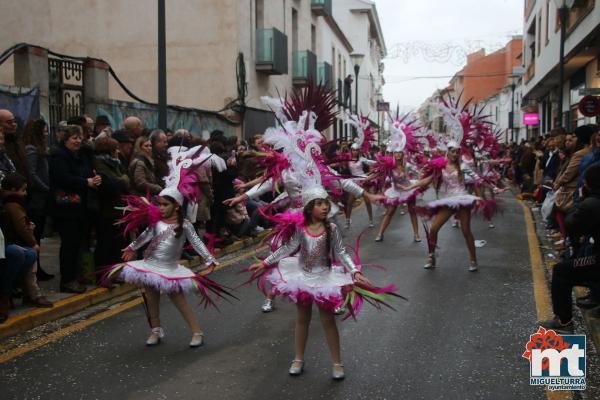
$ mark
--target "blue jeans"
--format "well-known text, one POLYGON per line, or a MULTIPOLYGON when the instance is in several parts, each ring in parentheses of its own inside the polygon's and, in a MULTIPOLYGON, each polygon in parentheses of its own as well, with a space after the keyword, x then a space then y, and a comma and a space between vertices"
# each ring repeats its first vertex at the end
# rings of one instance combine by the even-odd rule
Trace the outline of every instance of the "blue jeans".
POLYGON ((22 247, 14 244, 6 245, 5 252, 6 258, 0 267, 0 293, 5 294, 10 294, 16 285, 16 283, 23 279, 27 273, 33 266, 37 259, 37 254, 32 248, 22 247))

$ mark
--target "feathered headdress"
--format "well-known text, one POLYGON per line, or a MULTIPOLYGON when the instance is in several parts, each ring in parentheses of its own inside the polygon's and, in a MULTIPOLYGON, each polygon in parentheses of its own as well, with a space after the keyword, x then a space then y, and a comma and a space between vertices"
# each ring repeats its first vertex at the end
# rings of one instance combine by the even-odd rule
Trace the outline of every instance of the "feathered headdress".
POLYGON ((412 119, 410 114, 407 114, 402 117, 396 116, 395 118, 388 114, 387 118, 388 120, 390 136, 389 137, 387 147, 387 152, 405 152, 411 154, 422 151, 424 144, 424 135, 419 134, 419 128, 416 124, 416 119, 414 119, 409 122, 407 120, 412 119))
POLYGON ((485 127, 490 125, 490 122, 485 119, 489 116, 482 115, 483 107, 478 110, 476 106, 471 109, 469 106, 471 100, 467 101, 465 105, 461 108, 459 104, 462 93, 455 101, 451 96, 447 99, 443 98, 438 102, 434 104, 442 112, 445 123, 449 126, 450 130, 446 139, 446 148, 459 148, 464 152, 473 153, 474 147, 481 140, 480 136, 485 127))
POLYGON ((364 116, 360 115, 356 115, 346 112, 345 117, 345 122, 355 127, 356 131, 356 137, 352 146, 352 149, 359 149, 363 153, 367 153, 371 147, 373 140, 374 142, 375 131, 372 125, 368 119, 364 116))
POLYGON ((220 170, 225 166, 223 160, 212 154, 206 146, 202 145, 188 149, 184 147, 175 146, 167 149, 170 156, 169 165, 169 175, 164 178, 165 182, 165 187, 159 194, 159 196, 168 196, 174 199, 178 204, 182 205, 185 197, 191 203, 197 203, 200 197, 200 193, 197 174, 194 170, 207 161, 211 159, 213 165, 220 170))
POLYGON ((335 118, 335 93, 322 86, 311 84, 295 92, 287 100, 268 98, 263 98, 263 102, 272 109, 278 122, 278 126, 267 129, 264 136, 264 142, 272 146, 274 150, 279 151, 285 155, 286 163, 279 159, 278 166, 286 167, 295 174, 302 186, 304 203, 320 197, 327 198, 327 192, 323 186, 329 186, 333 189, 331 182, 334 178, 328 168, 323 164, 320 144, 325 140, 321 132, 329 127, 335 118))

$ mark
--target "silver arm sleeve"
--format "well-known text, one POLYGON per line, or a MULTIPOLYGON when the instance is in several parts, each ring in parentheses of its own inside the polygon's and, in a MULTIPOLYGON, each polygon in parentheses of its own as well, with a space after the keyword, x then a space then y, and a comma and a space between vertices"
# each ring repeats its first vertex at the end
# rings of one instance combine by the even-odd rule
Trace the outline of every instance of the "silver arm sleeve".
POLYGON ((272 185, 272 178, 270 178, 265 181, 256 185, 251 188, 246 192, 245 193, 248 197, 250 199, 255 200, 257 199, 264 194, 268 193, 271 189, 272 185))
POLYGON ((216 260, 209 251, 196 232, 193 226, 189 221, 185 221, 183 225, 183 229, 187 240, 191 244, 194 249, 204 260, 206 265, 216 263, 216 260))
POLYGON ((335 256, 344 266, 351 273, 359 271, 351 256, 348 253, 344 244, 343 243, 343 239, 338 227, 334 224, 331 224, 332 233, 332 246, 335 256))
POLYGON ((345 179, 341 180, 341 186, 344 191, 349 193, 353 195, 355 197, 360 197, 363 195, 364 191, 361 187, 350 179, 345 179))
POLYGON ((297 249, 300 244, 301 231, 297 229, 293 236, 289 242, 283 245, 271 254, 264 260, 264 264, 268 265, 272 265, 277 263, 282 259, 288 256, 297 249))
POLYGON ((136 251, 139 249, 151 240, 154 236, 154 227, 152 226, 148 226, 128 247, 133 250, 136 251))
POLYGON ((373 165, 377 163, 378 162, 374 160, 370 160, 364 157, 361 157, 359 160, 359 161, 368 165, 373 165))

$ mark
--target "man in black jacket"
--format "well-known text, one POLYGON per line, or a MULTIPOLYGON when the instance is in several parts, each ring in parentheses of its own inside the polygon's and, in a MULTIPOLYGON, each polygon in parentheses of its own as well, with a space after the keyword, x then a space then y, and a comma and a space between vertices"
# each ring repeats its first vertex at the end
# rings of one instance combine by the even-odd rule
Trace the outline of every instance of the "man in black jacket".
POLYGON ((556 139, 552 137, 547 141, 547 150, 544 156, 541 161, 541 165, 543 172, 543 182, 545 183, 549 181, 552 182, 556 179, 558 173, 558 169, 560 162, 558 151, 558 149, 556 146, 556 139))
POLYGON ((555 316, 553 320, 543 322, 542 326, 548 329, 553 329, 558 332, 568 333, 573 331, 572 310, 572 287, 577 286, 587 286, 598 292, 600 285, 600 165, 592 165, 584 172, 583 200, 574 206, 565 219, 565 225, 568 236, 573 244, 575 256, 570 259, 559 263, 553 269, 551 288, 553 309, 555 316), (590 239, 593 239, 593 248, 591 244, 590 239), (584 252, 587 247, 588 251, 584 252))

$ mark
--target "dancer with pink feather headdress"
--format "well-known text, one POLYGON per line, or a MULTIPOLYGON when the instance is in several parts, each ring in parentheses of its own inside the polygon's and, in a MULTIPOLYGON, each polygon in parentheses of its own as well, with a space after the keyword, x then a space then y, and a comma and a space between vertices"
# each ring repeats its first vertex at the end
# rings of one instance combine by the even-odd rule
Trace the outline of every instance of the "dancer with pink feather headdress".
MULTIPOLYGON (((335 120, 336 97, 333 92, 320 85, 310 85, 292 93, 287 99, 263 97, 262 101, 271 108, 278 122, 277 126, 267 129, 264 135, 264 143, 274 149, 260 157, 260 162, 266 169, 261 181, 244 193, 224 201, 224 205, 233 206, 248 199, 256 199, 269 191, 280 193, 262 214, 271 219, 279 226, 285 226, 286 223, 281 214, 273 217, 273 211, 289 210, 288 216, 302 210, 302 195, 303 187, 299 178, 306 165, 305 150, 309 147, 315 150, 316 167, 319 173, 323 186, 330 195, 341 196, 345 191, 357 198, 361 196, 374 202, 382 197, 367 192, 351 179, 346 179, 340 176, 324 162, 320 147, 326 143, 323 133, 335 120)), ((261 308, 263 312, 270 312, 274 309, 272 299, 269 293, 261 308)), ((339 212, 339 208, 332 201, 329 216, 333 217, 339 212)))
POLYGON ((212 269, 219 264, 198 236, 193 226, 186 216, 194 213, 186 205, 198 203, 199 193, 198 177, 194 171, 199 165, 210 160, 212 155, 203 145, 190 149, 172 150, 169 163, 170 173, 165 179, 166 187, 158 194, 158 205, 154 205, 147 199, 134 196, 126 196, 125 216, 120 222, 125 223, 125 234, 143 227, 148 226, 132 243, 123 250, 122 258, 124 262, 103 270, 103 277, 106 281, 119 276, 126 282, 143 288, 147 316, 152 331, 146 342, 149 347, 158 344, 164 336, 159 315, 160 292, 167 293, 182 315, 192 331, 191 348, 203 345, 203 334, 197 318, 185 297, 185 292, 194 292, 200 295, 205 306, 214 305, 213 296, 221 297, 232 296, 224 287, 206 277, 204 273, 198 274, 179 264, 184 244, 188 241, 204 260, 207 269, 212 269), (133 261, 137 251, 147 244, 143 259, 133 261))
MULTIPOLYGON (((367 176, 364 169, 374 165, 376 161, 368 159, 363 155, 368 154, 375 136, 375 131, 369 120, 364 116, 346 114, 346 122, 355 128, 356 136, 350 150, 350 158, 347 163, 350 175, 354 181, 367 191, 371 188, 365 184, 367 176)), ((349 229, 351 225, 351 217, 355 198, 353 194, 349 193, 345 209, 346 223, 345 228, 349 229)), ((368 197, 364 197, 364 201, 369 219, 369 227, 374 227, 372 205, 368 197)))
POLYGON ((444 119, 450 130, 445 146, 447 150, 446 157, 442 157, 431 160, 426 167, 423 178, 405 187, 404 190, 423 189, 433 183, 437 188, 441 183, 445 188, 445 192, 442 197, 417 207, 417 211, 422 215, 432 219, 431 229, 426 229, 429 254, 425 269, 431 269, 436 267, 436 253, 438 232, 447 221, 455 214, 460 223, 462 232, 469 252, 469 271, 473 272, 478 270, 475 246, 470 224, 472 211, 483 199, 468 193, 465 184, 467 177, 475 179, 477 174, 461 161, 461 148, 467 145, 465 138, 467 134, 471 134, 474 121, 473 115, 469 113, 466 107, 459 109, 457 104, 443 100, 439 106, 444 115, 444 119))
POLYGON ((386 212, 374 241, 379 242, 383 241, 385 231, 389 225, 398 207, 402 205, 408 205, 413 231, 413 238, 415 242, 420 242, 418 223, 415 207, 416 198, 422 193, 420 189, 403 190, 403 186, 411 185, 418 176, 416 156, 422 150, 426 140, 425 136, 417 133, 418 129, 414 121, 407 122, 409 115, 403 117, 397 116, 393 118, 388 115, 388 122, 390 133, 387 146, 387 152, 392 155, 379 157, 373 168, 373 173, 365 180, 375 182, 380 187, 385 197, 382 202, 386 207, 386 212), (384 185, 390 185, 385 189, 384 185))
POLYGON ((275 296, 284 297, 295 303, 297 308, 295 356, 289 369, 289 375, 301 375, 304 368, 304 355, 312 312, 313 303, 318 306, 332 362, 332 378, 336 380, 344 379, 345 374, 341 358, 339 335, 335 319, 336 311, 342 308, 347 310, 345 318, 355 318, 360 312, 365 301, 379 308, 390 305, 389 300, 400 296, 395 293, 395 286, 376 287, 363 275, 357 247, 353 256, 345 249, 339 227, 329 220, 331 209, 330 195, 324 184, 330 179, 341 180, 339 176, 334 175, 322 164, 321 149, 317 142, 306 140, 312 137, 315 123, 320 117, 310 110, 301 114, 299 121, 289 121, 279 130, 267 132, 265 138, 277 147, 284 146, 289 159, 289 168, 299 189, 301 206, 283 213, 275 216, 278 222, 271 242, 272 252, 267 258, 247 268, 253 274, 248 282, 257 280, 262 290, 268 282, 271 286, 270 293, 275 296))

